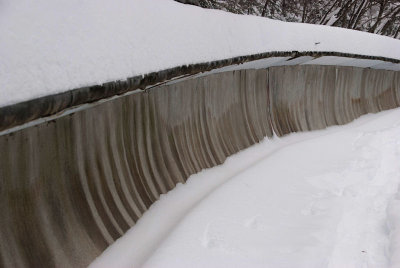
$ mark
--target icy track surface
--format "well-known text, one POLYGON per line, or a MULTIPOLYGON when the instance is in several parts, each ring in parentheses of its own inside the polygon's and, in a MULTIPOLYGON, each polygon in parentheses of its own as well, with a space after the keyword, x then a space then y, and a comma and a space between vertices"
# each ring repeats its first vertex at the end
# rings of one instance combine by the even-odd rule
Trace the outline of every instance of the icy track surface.
POLYGON ((400 59, 400 40, 368 33, 318 25, 282 22, 259 17, 237 15, 215 10, 208 10, 188 5, 184 5, 170 0, 0 0, 0 107, 43 96, 57 93, 80 87, 108 82, 188 64, 206 62, 240 56, 273 51, 331 51, 393 58, 400 59))
POLYGON ((375 115, 367 115, 348 125, 310 133, 293 134, 280 139, 266 140, 229 158, 223 165, 193 175, 185 185, 180 185, 156 202, 131 230, 108 249, 93 263, 92 267, 285 267, 373 268, 400 267, 400 108, 375 115))

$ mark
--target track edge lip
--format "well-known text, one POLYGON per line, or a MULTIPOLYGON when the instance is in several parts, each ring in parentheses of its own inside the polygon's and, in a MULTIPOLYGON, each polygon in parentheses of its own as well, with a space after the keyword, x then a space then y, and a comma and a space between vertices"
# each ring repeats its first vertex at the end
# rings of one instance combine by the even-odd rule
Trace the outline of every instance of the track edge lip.
POLYGON ((275 51, 236 57, 208 62, 199 63, 184 65, 132 77, 130 77, 125 80, 119 80, 72 89, 64 92, 49 95, 13 104, 6 106, 0 107, 0 136, 11 133, 25 127, 52 120, 60 115, 65 115, 77 110, 77 108, 86 105, 90 107, 92 103, 97 103, 103 100, 111 99, 117 96, 128 94, 149 88, 181 77, 185 77, 226 67, 274 57, 290 57, 289 60, 304 56, 311 56, 315 58, 319 58, 325 56, 332 56, 349 58, 361 60, 376 60, 394 64, 400 64, 400 60, 392 58, 338 52, 330 51, 275 51))

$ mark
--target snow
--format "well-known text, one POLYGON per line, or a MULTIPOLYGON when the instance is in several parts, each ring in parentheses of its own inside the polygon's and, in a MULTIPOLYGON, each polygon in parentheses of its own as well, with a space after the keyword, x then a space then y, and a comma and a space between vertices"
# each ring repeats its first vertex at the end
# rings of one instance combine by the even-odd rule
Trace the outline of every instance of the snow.
POLYGON ((236 15, 214 10, 206 10, 196 7, 177 3, 171 0, 42 0, 0 0, 0 107, 43 96, 57 93, 79 87, 112 81, 187 64, 205 62, 252 54, 275 51, 332 51, 400 59, 400 41, 386 37, 360 32, 325 26, 281 22, 259 17, 236 15))
POLYGON ((167 194, 162 196, 143 216, 136 225, 92 263, 91 267, 294 267, 302 268, 321 267, 339 268, 354 267, 400 267, 400 108, 378 114, 365 116, 347 125, 314 132, 292 134, 282 138, 267 139, 231 157, 222 165, 201 172, 190 177, 186 184, 178 186, 167 194))

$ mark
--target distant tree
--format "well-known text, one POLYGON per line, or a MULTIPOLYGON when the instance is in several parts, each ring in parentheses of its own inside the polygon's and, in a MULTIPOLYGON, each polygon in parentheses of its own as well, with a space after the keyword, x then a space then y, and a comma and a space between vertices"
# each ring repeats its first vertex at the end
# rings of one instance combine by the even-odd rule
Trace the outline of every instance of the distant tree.
POLYGON ((219 9, 239 14, 245 14, 256 15, 286 21, 299 22, 328 25, 352 29, 385 35, 400 39, 400 0, 299 0, 198 0, 197 5, 208 8, 219 9))

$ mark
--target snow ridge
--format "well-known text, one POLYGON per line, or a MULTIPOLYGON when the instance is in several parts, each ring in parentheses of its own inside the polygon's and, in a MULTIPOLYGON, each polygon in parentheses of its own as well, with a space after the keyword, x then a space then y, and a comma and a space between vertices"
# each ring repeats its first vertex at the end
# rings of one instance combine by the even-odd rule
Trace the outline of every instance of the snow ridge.
POLYGON ((329 51, 400 59, 400 41, 387 37, 339 28, 305 24, 282 22, 254 16, 237 15, 215 10, 207 10, 178 3, 172 0, 90 0, 86 1, 70 0, 38 0, 34 2, 27 0, 3 0, 0 4, 0 85, 0 107, 85 86, 100 84, 194 63, 208 62, 240 56, 276 51, 329 51))

